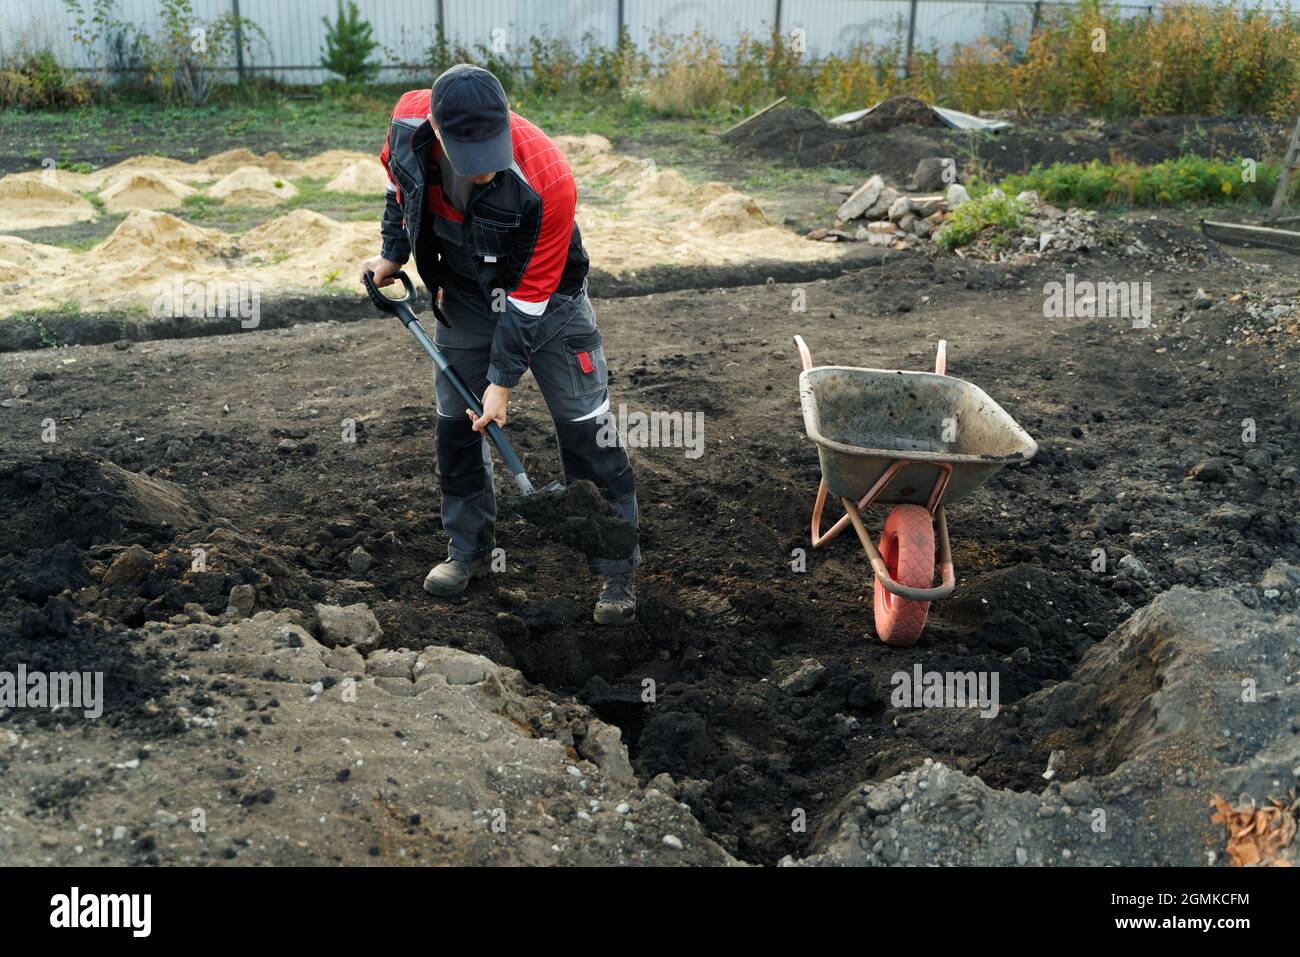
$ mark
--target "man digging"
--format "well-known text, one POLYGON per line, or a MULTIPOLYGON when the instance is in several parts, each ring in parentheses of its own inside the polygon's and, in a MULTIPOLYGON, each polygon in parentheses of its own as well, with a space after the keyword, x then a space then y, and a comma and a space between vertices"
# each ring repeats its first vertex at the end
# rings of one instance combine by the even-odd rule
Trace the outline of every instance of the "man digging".
MULTIPOLYGON (((539 128, 509 110, 501 83, 487 70, 461 63, 438 76, 431 89, 406 92, 396 104, 380 158, 390 179, 381 229, 381 253, 361 266, 385 287, 414 251, 417 271, 435 298, 436 343, 474 393, 482 396, 483 416, 475 416, 444 376, 436 375, 438 465, 442 494, 441 518, 449 539, 448 558, 428 572, 423 589, 441 597, 462 593, 471 579, 487 572, 493 547, 496 507, 489 445, 482 434, 489 423, 506 424, 509 394, 525 372, 531 370, 555 423, 566 482, 588 479, 597 485, 622 519, 635 528, 638 515, 633 472, 622 440, 610 441, 607 362, 585 287, 589 261, 574 219, 577 186, 563 154, 539 128)), ((629 623, 635 616, 634 569, 640 561, 639 546, 623 559, 588 558, 589 569, 604 579, 593 617, 600 624, 629 623)))

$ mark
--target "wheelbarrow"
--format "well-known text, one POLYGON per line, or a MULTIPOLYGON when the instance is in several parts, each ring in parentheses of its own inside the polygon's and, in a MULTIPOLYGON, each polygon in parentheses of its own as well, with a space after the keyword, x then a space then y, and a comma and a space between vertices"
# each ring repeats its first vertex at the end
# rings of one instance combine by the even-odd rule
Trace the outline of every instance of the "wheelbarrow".
POLYGON ((805 431, 818 448, 822 476, 811 517, 811 544, 817 550, 852 524, 874 571, 874 618, 877 635, 888 645, 904 647, 914 644, 923 632, 931 602, 950 596, 956 584, 944 507, 975 492, 1005 465, 1030 461, 1038 445, 1002 408, 977 386, 946 374, 946 341, 939 341, 934 373, 835 366, 815 366, 802 336, 794 336, 804 366, 798 381, 805 431), (877 548, 864 524, 861 512, 869 505, 893 505, 877 548), (823 534, 822 514, 829 493, 838 497, 846 513, 823 534), (933 584, 936 562, 940 570, 941 584, 933 584))

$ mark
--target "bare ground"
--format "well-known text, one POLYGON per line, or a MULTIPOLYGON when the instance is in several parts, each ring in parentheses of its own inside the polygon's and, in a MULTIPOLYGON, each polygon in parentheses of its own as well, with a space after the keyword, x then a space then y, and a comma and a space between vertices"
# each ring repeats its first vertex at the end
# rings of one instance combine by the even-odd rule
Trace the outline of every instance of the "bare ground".
MULTIPOLYGON (((1297 266, 1278 256, 1270 273, 1225 260, 1190 271, 1105 260, 1073 266, 1081 278, 1114 278, 1119 267, 1153 281, 1154 327, 1135 331, 1126 320, 1044 320, 1042 283, 1060 277, 1060 266, 1004 267, 900 255, 829 280, 664 293, 595 303, 611 362, 613 401, 637 410, 704 412, 705 454, 689 459, 681 448, 633 449, 644 519, 640 620, 626 629, 599 629, 588 620, 596 584, 574 572, 577 556, 511 519, 498 528, 507 566, 452 602, 430 598, 419 582, 446 547, 438 518, 430 371, 425 356, 392 319, 318 323, 205 338, 13 353, 0 358, 6 390, 27 390, 0 412, 0 446, 9 536, 4 606, 6 660, 69 627, 57 619, 90 610, 106 624, 98 643, 126 695, 120 733, 157 749, 192 732, 151 714, 144 703, 164 695, 169 675, 132 636, 147 621, 165 621, 195 602, 220 615, 234 584, 254 583, 258 608, 298 608, 311 628, 314 601, 369 603, 384 628, 383 647, 451 646, 487 656, 561 696, 573 695, 621 730, 642 783, 664 773, 711 838, 742 860, 766 863, 811 852, 809 836, 855 783, 883 779, 932 757, 1000 788, 1033 789, 1049 757, 1045 737, 1010 718, 991 729, 889 705, 891 673, 911 669, 1000 671, 1003 707, 1071 675, 1085 650, 1173 583, 1204 587, 1253 583, 1275 559, 1298 556, 1296 340, 1284 332, 1243 344, 1241 290, 1295 294, 1297 266), (1038 440, 1041 453, 1026 467, 1007 469, 950 515, 959 591, 934 607, 924 639, 912 650, 887 649, 872 634, 869 566, 850 538, 809 556, 806 573, 792 571, 793 550, 804 547, 819 466, 799 416, 792 332, 803 334, 821 363, 928 369, 939 337, 950 340, 950 373, 980 384, 1038 440), (170 524, 122 521, 123 499, 110 487, 67 508, 68 487, 103 460, 182 489, 196 512, 170 524), (115 590, 101 577, 129 542, 149 550, 158 570, 143 586, 115 590), (194 544, 224 541, 210 576, 197 583, 184 573, 194 544), (811 658, 825 668, 811 690, 781 689, 780 682, 811 658), (1118 558, 1139 557, 1150 577, 1115 574, 1118 558), (347 564, 358 545, 375 558, 363 574, 347 564), (789 828, 793 808, 809 810, 807 833, 789 828), (1108 550, 1107 572, 1091 571, 1095 547, 1108 550), (806 292, 807 312, 791 313, 796 288, 806 292), (356 443, 341 441, 345 418, 356 422, 356 443), (1255 421, 1257 442, 1242 443, 1245 418, 1255 421), (653 704, 640 698, 647 677, 657 689, 653 704)), ((518 390, 510 428, 535 479, 559 474, 550 427, 532 384, 518 390)), ((93 811, 95 790, 72 784, 31 797, 69 822, 93 811)), ((1108 771, 1103 739, 1073 748, 1061 779, 1108 771)), ((47 756, 69 783, 81 779, 73 753, 47 756)), ((262 813, 300 815, 305 809, 283 801, 262 813)), ((23 714, 1 719, 26 734, 23 714)))

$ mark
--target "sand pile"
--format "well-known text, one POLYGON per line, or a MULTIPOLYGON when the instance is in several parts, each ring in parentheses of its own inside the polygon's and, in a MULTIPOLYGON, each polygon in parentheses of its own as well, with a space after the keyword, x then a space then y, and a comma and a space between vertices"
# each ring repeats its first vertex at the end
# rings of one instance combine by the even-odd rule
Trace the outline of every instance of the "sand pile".
POLYGON ((653 174, 641 176, 629 195, 629 202, 634 205, 659 204, 670 206, 684 206, 695 209, 700 208, 701 204, 729 194, 737 196, 741 195, 724 184, 715 182, 693 185, 674 169, 657 169, 653 174))
POLYGON ((231 238, 220 230, 203 228, 186 222, 168 213, 141 209, 133 211, 110 235, 87 254, 90 259, 121 264, 156 262, 161 256, 194 268, 206 260, 218 257, 232 245, 231 238))
POLYGON ((572 165, 581 158, 597 155, 609 154, 612 150, 612 145, 608 139, 600 134, 591 133, 583 135, 559 135, 552 138, 572 165))
MULTIPOLYGON (((159 157, 135 157, 91 174, 54 173, 60 182, 101 190, 107 208, 132 210, 112 234, 85 254, 0 235, 0 315, 77 300, 83 309, 151 305, 160 286, 181 277, 185 282, 253 283, 266 295, 319 291, 323 285, 348 287, 360 262, 378 252, 378 221, 388 177, 373 155, 335 149, 296 164, 272 152, 260 157, 247 150, 233 150, 194 165, 159 157), (206 193, 229 203, 264 206, 282 204, 297 193, 288 175, 328 179, 328 189, 375 196, 373 219, 339 222, 307 209, 297 209, 237 236, 191 224, 160 209, 175 205, 218 174, 206 193)), ((769 222, 753 199, 719 183, 695 183, 651 160, 615 153, 604 136, 557 137, 579 180, 578 220, 594 266, 613 274, 629 274, 658 265, 715 266, 774 260, 805 262, 842 256, 841 244, 811 243, 769 222)), ((0 179, 0 230, 25 228, 28 217, 43 225, 94 217, 94 207, 72 191, 44 181, 36 171, 0 179)))
POLYGON ((244 148, 239 148, 223 152, 194 165, 206 172, 208 178, 221 177, 247 167, 257 168, 279 177, 289 177, 303 175, 301 164, 288 160, 272 150, 263 156, 259 156, 244 148))
POLYGON ((584 136, 557 136, 554 140, 566 157, 580 183, 599 192, 612 186, 631 189, 644 180, 655 177, 656 165, 651 159, 634 157, 613 152, 609 140, 598 134, 589 134, 584 136))
POLYGON ((166 157, 145 155, 128 158, 116 164, 85 175, 90 188, 101 189, 125 175, 137 173, 148 173, 160 175, 179 182, 188 183, 213 179, 212 175, 202 164, 192 164, 166 157))
POLYGON ((773 226, 754 199, 739 193, 728 191, 710 201, 701 212, 698 221, 691 224, 712 236, 723 236, 754 229, 760 229, 773 226))
POLYGON ((810 261, 843 255, 834 245, 809 243, 797 235, 770 222, 754 199, 716 182, 694 184, 671 168, 660 167, 650 161, 612 152, 603 136, 591 135, 583 137, 559 137, 557 143, 569 158, 579 183, 578 221, 594 265, 613 273, 628 273, 654 265, 731 265, 767 259, 810 261))
POLYGON ((262 294, 314 292, 326 284, 353 275, 355 266, 376 252, 377 224, 369 222, 338 222, 307 210, 296 210, 238 236, 193 225, 163 211, 135 210, 102 242, 85 254, 31 243, 17 237, 0 236, 0 317, 22 309, 50 307, 75 299, 82 309, 150 305, 161 293, 170 291, 178 279, 184 283, 248 283, 260 288, 262 294))
POLYGON ((389 182, 387 174, 380 163, 372 158, 349 163, 326 184, 326 191, 354 194, 381 196, 385 194, 389 182))
POLYGON ((55 186, 74 193, 92 192, 98 189, 100 177, 96 174, 77 173, 60 167, 9 174, 0 179, 0 185, 10 180, 17 181, 36 180, 46 185, 55 186))
POLYGON ((242 237, 241 248, 247 251, 281 255, 292 252, 295 247, 319 247, 334 241, 345 225, 323 215, 304 209, 300 209, 269 221, 249 231, 242 237))
POLYGON ((100 198, 104 201, 106 209, 111 212, 122 212, 139 209, 152 210, 174 208, 181 205, 186 197, 196 192, 193 188, 160 172, 150 171, 139 171, 121 174, 100 192, 100 198))
POLYGON ((51 266, 60 262, 66 255, 66 251, 59 247, 33 243, 18 237, 0 235, 0 283, 13 283, 24 282, 43 276, 51 266))
POLYGON ((207 194, 231 204, 257 206, 276 205, 285 202, 297 194, 297 189, 287 180, 279 178, 264 168, 250 166, 242 166, 230 172, 207 189, 207 194))
POLYGON ((336 176, 349 166, 361 162, 378 163, 377 153, 368 153, 349 150, 335 149, 323 152, 298 163, 299 175, 328 179, 336 176))
POLYGON ((373 255, 378 241, 376 224, 368 222, 339 222, 309 210, 299 209, 252 229, 241 238, 239 245, 245 263, 271 266, 277 283, 317 286, 343 274, 350 276, 354 265, 373 255))
POLYGON ((96 208, 87 200, 73 192, 48 182, 38 174, 34 176, 7 176, 0 181, 0 230, 21 230, 63 225, 95 219, 96 208))

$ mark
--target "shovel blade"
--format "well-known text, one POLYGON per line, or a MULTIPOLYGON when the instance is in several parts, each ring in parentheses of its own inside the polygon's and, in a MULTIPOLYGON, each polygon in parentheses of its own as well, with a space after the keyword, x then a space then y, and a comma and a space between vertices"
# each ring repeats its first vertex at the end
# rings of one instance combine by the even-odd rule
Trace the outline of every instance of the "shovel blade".
POLYGON ((561 481, 553 481, 540 488, 533 488, 526 475, 516 475, 515 479, 519 489, 519 494, 505 496, 501 502, 508 511, 518 513, 523 504, 538 497, 545 496, 565 491, 566 485, 561 481))

